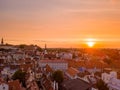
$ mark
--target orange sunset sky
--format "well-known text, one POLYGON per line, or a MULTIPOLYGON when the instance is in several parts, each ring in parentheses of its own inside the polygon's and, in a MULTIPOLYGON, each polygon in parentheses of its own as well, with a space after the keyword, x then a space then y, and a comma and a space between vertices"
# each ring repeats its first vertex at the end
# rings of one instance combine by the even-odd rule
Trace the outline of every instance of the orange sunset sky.
POLYGON ((87 39, 91 39, 93 40, 90 40, 95 42, 95 46, 93 47, 104 48, 120 48, 120 0, 0 0, 0 38, 4 38, 5 43, 16 44, 36 44, 42 47, 44 47, 45 42, 46 43, 48 47, 75 47, 79 48, 83 47, 87 47, 86 42, 90 41, 87 39))

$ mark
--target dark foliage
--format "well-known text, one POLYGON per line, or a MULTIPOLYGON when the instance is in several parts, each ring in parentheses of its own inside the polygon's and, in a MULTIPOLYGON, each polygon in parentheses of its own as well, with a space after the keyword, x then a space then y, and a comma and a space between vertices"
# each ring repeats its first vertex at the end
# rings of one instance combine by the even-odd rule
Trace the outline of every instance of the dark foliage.
POLYGON ((24 87, 26 87, 25 82, 25 80, 26 72, 24 72, 20 70, 16 71, 12 77, 13 80, 17 80, 17 79, 21 82, 24 87))
POLYGON ((109 90, 109 87, 108 89, 107 84, 105 84, 103 80, 100 79, 97 83, 96 85, 99 90, 109 90))
POLYGON ((57 83, 58 81, 58 84, 62 83, 64 79, 63 74, 63 72, 59 70, 58 70, 54 72, 52 76, 53 77, 53 81, 54 79, 57 83))

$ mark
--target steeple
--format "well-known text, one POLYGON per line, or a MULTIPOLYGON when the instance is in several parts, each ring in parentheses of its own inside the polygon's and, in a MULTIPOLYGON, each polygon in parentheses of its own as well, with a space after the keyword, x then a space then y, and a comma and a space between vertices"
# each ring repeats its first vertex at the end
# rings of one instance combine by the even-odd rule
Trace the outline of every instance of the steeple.
POLYGON ((45 43, 45 47, 44 54, 47 54, 47 45, 45 43))
POLYGON ((3 37, 1 40, 1 45, 5 44, 4 43, 3 37))
POLYGON ((47 49, 47 45, 45 43, 45 51, 47 49))

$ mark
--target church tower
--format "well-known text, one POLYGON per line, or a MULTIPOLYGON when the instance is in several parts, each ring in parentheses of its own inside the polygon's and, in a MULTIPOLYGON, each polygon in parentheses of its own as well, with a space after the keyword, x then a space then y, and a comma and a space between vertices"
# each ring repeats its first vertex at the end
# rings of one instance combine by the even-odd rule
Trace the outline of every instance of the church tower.
POLYGON ((47 45, 45 43, 45 51, 47 49, 47 45))
POLYGON ((5 44, 4 43, 3 37, 1 40, 1 45, 5 44))
POLYGON ((45 43, 45 47, 44 54, 48 54, 47 51, 47 45, 45 43))

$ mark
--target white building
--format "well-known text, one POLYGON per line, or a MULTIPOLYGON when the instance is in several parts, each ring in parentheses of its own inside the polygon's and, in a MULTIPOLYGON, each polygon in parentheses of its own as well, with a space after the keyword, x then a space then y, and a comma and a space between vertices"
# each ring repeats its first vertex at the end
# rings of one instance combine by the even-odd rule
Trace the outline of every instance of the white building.
POLYGON ((8 84, 2 83, 0 85, 0 90, 9 90, 9 88, 8 84))
POLYGON ((117 72, 111 71, 110 73, 111 77, 116 78, 117 78, 117 72))
POLYGON ((109 90, 120 90, 120 80, 115 78, 112 78, 109 82, 108 84, 109 90))
POLYGON ((60 53, 56 53, 56 57, 60 57, 62 59, 73 59, 73 54, 72 53, 62 52, 60 53))
POLYGON ((57 70, 67 70, 68 68, 68 63, 66 61, 62 60, 41 60, 40 59, 39 64, 40 67, 44 67, 48 64, 52 69, 57 70))
POLYGON ((105 73, 102 74, 102 79, 108 86, 109 90, 120 90, 120 80, 118 79, 117 78, 117 73, 113 71, 111 72, 109 73, 111 74, 105 73))
POLYGON ((1 74, 4 75, 8 75, 10 71, 10 68, 9 67, 5 67, 5 69, 4 67, 2 72, 1 70, 1 74))
POLYGON ((3 68, 3 70, 1 71, 1 75, 9 75, 7 76, 12 77, 12 75, 18 70, 16 69, 13 70, 8 67, 7 67, 3 68))
POLYGON ((22 59, 24 59, 25 56, 24 53, 20 52, 17 52, 13 54, 13 59, 17 60, 22 59))
POLYGON ((102 79, 105 83, 109 83, 110 79, 113 78, 117 78, 117 73, 113 71, 111 72, 109 73, 111 74, 106 73, 102 73, 102 79))

